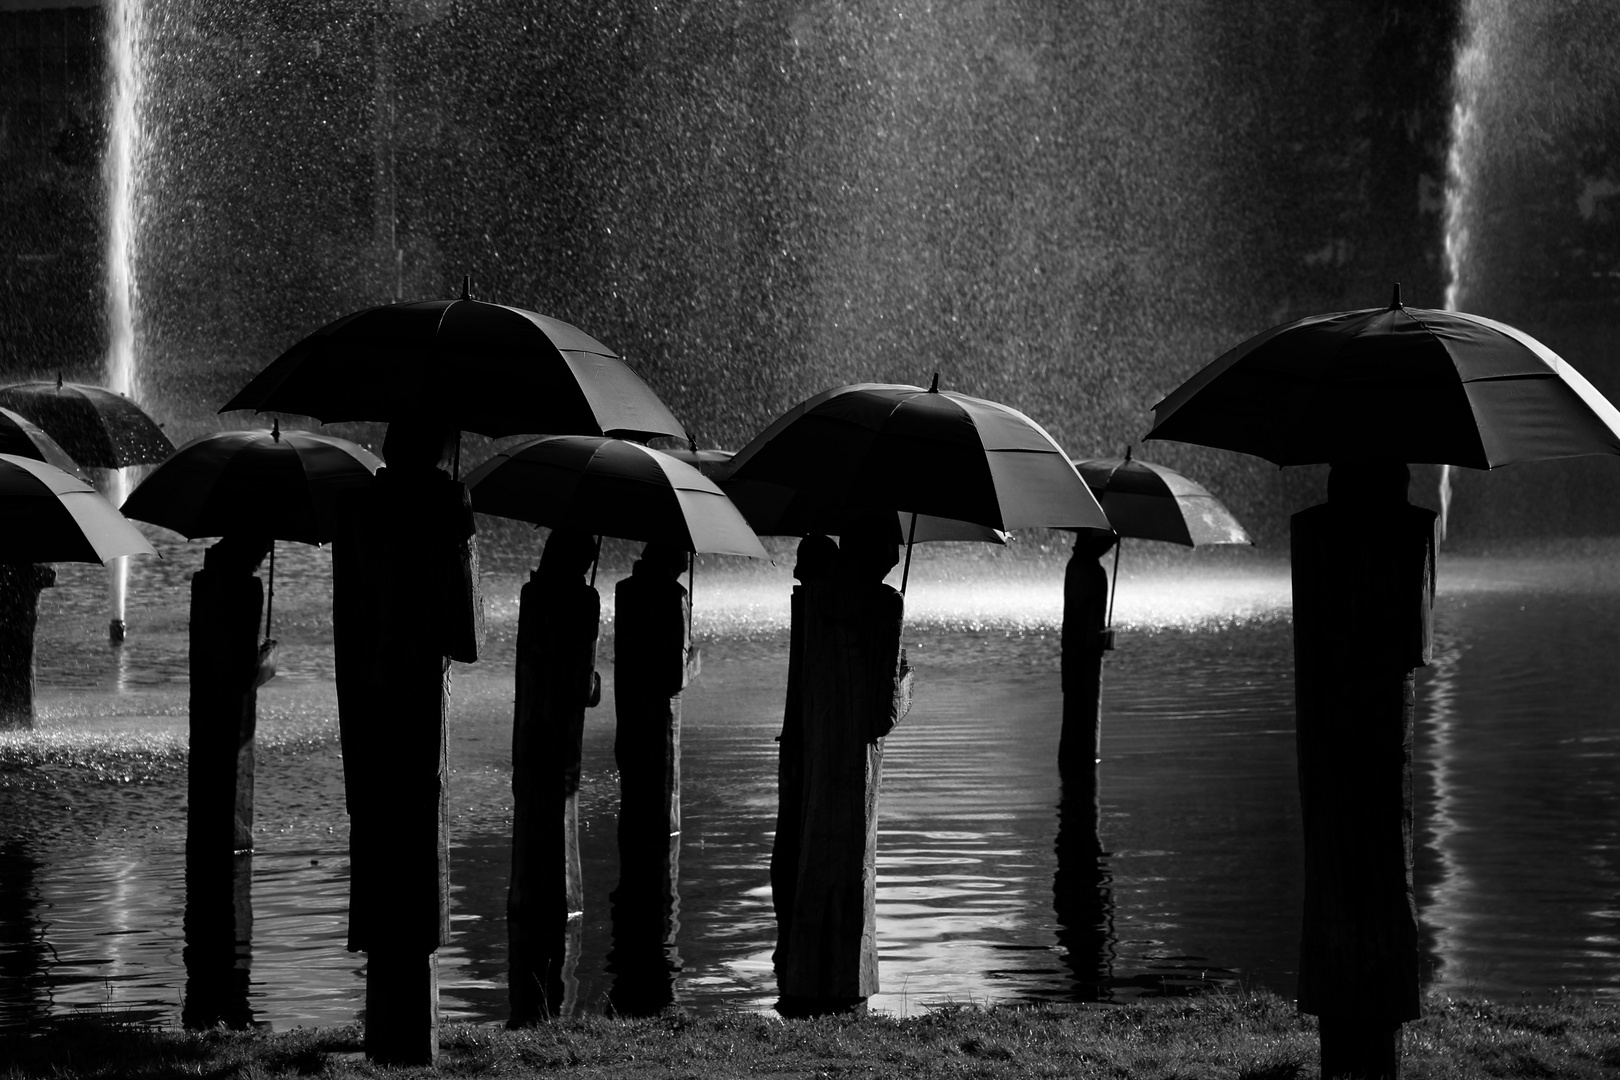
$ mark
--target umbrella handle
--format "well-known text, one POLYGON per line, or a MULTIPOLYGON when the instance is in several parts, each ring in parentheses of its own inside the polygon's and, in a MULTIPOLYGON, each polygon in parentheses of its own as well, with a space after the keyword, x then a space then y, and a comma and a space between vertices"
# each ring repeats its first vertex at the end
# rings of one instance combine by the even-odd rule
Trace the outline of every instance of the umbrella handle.
POLYGON ((694 584, 695 551, 689 552, 688 573, 688 620, 687 633, 688 649, 691 644, 693 628, 693 606, 694 584))
POLYGON ((1111 577, 1109 599, 1107 615, 1107 627, 1111 630, 1114 605, 1114 597, 1117 590, 1117 583, 1119 568, 1119 559, 1124 537, 1120 536, 1116 539, 1115 548, 1115 556, 1113 570, 1111 577))
POLYGON ((268 584, 267 590, 265 636, 266 640, 270 639, 271 634, 274 588, 275 542, 272 538, 269 559, 268 584))
MULTIPOLYGON (((905 596, 909 572, 909 568, 918 514, 912 511, 908 533, 905 559, 902 577, 901 595, 905 596)), ((935 377, 937 385, 937 373, 935 377)))

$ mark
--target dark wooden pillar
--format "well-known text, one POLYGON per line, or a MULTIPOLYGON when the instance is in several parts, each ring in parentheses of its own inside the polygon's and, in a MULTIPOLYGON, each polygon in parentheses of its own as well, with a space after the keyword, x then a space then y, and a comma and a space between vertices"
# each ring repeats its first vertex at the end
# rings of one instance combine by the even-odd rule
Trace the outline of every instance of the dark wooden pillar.
POLYGON ((1082 783, 1089 775, 1095 783, 1095 770, 1100 757, 1101 715, 1101 693, 1104 655, 1108 648, 1107 619, 1109 579, 1099 560, 1117 542, 1113 536, 1082 532, 1076 536, 1074 552, 1066 568, 1064 588, 1064 611, 1061 635, 1061 675, 1063 695, 1063 715, 1059 746, 1059 768, 1067 787, 1082 783))
POLYGON ((0 563, 0 730, 31 727, 34 719, 35 675, 35 635, 40 590, 55 584, 55 570, 48 565, 25 563, 0 563))
POLYGON ((681 691, 696 675, 701 661, 689 638, 689 598, 677 579, 688 563, 685 551, 649 543, 629 576, 616 585, 614 626, 615 758, 620 774, 621 796, 617 830, 620 881, 611 898, 615 953, 608 961, 615 978, 612 1000, 618 1012, 634 1016, 656 1012, 673 1000, 673 965, 680 837, 680 753, 681 691))
POLYGON ((187 847, 188 864, 194 859, 228 859, 234 852, 249 852, 253 848, 254 747, 259 659, 259 630, 264 597, 263 581, 254 574, 272 545, 268 538, 232 536, 219 540, 206 551, 203 568, 193 574, 189 632, 189 725, 187 847))
POLYGON ((252 1027, 252 1013, 249 1005, 252 929, 251 885, 252 853, 243 852, 221 858, 211 855, 187 858, 183 959, 186 971, 186 994, 181 1016, 185 1028, 206 1030, 220 1026, 240 1030, 252 1027))
POLYGON ((522 1026, 571 1011, 576 988, 573 976, 584 904, 578 840, 578 797, 585 711, 600 699, 600 682, 594 667, 600 615, 599 594, 583 579, 596 557, 595 539, 557 529, 548 539, 538 568, 521 590, 517 643, 513 746, 513 848, 508 900, 510 1026, 522 1026))
POLYGON ((788 953, 801 848, 803 792, 803 659, 805 628, 804 587, 810 583, 824 580, 833 571, 839 550, 833 540, 826 536, 810 535, 800 542, 793 574, 802 583, 794 587, 790 600, 790 626, 789 659, 783 729, 777 738, 779 746, 778 790, 779 804, 770 868, 773 905, 777 921, 777 941, 772 962, 780 978, 783 959, 788 953))
POLYGON ((1399 1025, 1420 1016, 1417 925, 1412 878, 1413 808, 1412 798, 1413 670, 1428 660, 1434 576, 1434 513, 1406 503, 1408 473, 1404 465, 1335 465, 1329 479, 1329 501, 1292 517, 1292 549, 1299 778, 1305 836, 1305 897, 1299 983, 1299 1009, 1320 1017, 1323 1075, 1374 1079, 1399 1076, 1399 1025))
POLYGON ((436 950, 447 939, 449 893, 446 720, 451 660, 474 662, 483 638, 473 517, 465 486, 437 467, 447 457, 448 437, 441 427, 392 423, 383 448, 387 467, 379 470, 372 489, 351 499, 343 531, 334 543, 334 638, 347 803, 351 821, 349 950, 367 952, 366 1054, 379 1064, 433 1064, 438 1050, 436 950))
POLYGON ((875 855, 883 740, 909 709, 912 678, 900 655, 903 598, 881 580, 897 561, 897 547, 877 529, 844 536, 837 571, 827 579, 804 586, 803 793, 800 820, 801 849, 788 943, 779 965, 780 1011, 791 1016, 856 1010, 879 988, 875 931, 875 855))

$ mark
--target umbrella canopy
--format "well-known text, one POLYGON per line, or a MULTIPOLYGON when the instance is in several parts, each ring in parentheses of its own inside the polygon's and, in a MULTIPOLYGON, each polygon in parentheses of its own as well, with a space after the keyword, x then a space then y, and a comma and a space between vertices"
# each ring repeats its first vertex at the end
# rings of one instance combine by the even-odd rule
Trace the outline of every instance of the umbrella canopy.
POLYGON ((279 425, 272 429, 220 431, 191 440, 150 473, 123 504, 125 515, 169 528, 189 539, 240 534, 317 544, 330 541, 337 505, 347 496, 368 487, 381 461, 364 448, 343 439, 301 431, 280 432, 279 425))
POLYGON ((721 489, 690 465, 639 444, 606 437, 563 435, 534 439, 501 452, 469 473, 466 479, 474 511, 548 526, 642 541, 659 541, 690 552, 724 553, 769 558, 757 537, 721 489))
POLYGON ((859 510, 890 510, 967 522, 1002 531, 1023 527, 1079 528, 1112 531, 1100 507, 1058 444, 1032 419, 1003 404, 937 390, 937 375, 931 388, 889 384, 854 384, 823 392, 790 409, 733 458, 731 480, 774 483, 808 496, 807 507, 835 516, 859 510))
POLYGON ((59 378, 54 382, 23 383, 0 387, 0 407, 12 410, 45 431, 80 468, 115 468, 161 462, 175 447, 156 422, 133 401, 104 387, 75 383, 65 383, 59 378))
MULTIPOLYGON (((756 533, 761 535, 804 536, 813 533, 841 536, 850 525, 851 510, 840 506, 828 506, 813 496, 779 484, 726 477, 718 481, 721 488, 732 500, 756 533)), ((896 510, 894 538, 896 542, 971 541, 1005 544, 1009 535, 1005 531, 969 522, 896 510), (915 515, 915 531, 911 521, 915 515)))
POLYGON ((258 374, 222 410, 280 411, 310 416, 324 422, 351 420, 386 421, 438 416, 457 429, 495 437, 548 433, 620 434, 640 437, 683 436, 685 430, 647 385, 611 350, 574 326, 528 310, 472 300, 464 295, 461 299, 409 302, 362 310, 332 322, 295 344, 258 374))
POLYGON ((79 473, 79 465, 55 441, 40 428, 12 410, 0 408, 0 453, 41 460, 72 474, 79 473))
POLYGON ((1122 537, 1156 540, 1192 547, 1213 544, 1244 544, 1253 542, 1228 509, 1205 488, 1164 465, 1133 459, 1128 448, 1124 458, 1078 460, 1073 463, 1096 497, 1114 530, 1122 537))
POLYGON ((156 553, 139 530, 86 482, 52 465, 35 459, 0 453, 0 562, 54 562, 61 561, 106 562, 124 555, 156 553))
POLYGON ((1446 464, 1488 469, 1514 462, 1620 452, 1620 411, 1548 347, 1520 330, 1474 314, 1404 307, 1397 286, 1390 306, 1313 316, 1263 332, 1228 351, 1154 406, 1155 425, 1146 438, 1178 440, 1256 455, 1284 466, 1345 460, 1446 464))

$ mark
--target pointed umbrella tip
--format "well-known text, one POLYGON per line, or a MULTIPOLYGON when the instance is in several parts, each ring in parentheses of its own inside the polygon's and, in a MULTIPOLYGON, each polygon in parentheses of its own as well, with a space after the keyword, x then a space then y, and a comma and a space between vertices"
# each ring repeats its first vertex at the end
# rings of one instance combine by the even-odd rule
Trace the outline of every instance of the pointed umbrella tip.
POLYGON ((461 298, 464 300, 470 300, 470 275, 464 275, 461 298))
POLYGON ((939 374, 937 371, 933 373, 931 384, 928 391, 930 393, 939 393, 939 374))
POLYGON ((273 422, 272 435, 273 441, 279 443, 280 436, 279 429, 279 418, 273 418, 273 422))
POLYGON ((1403 308, 1400 290, 1400 282, 1395 282, 1393 289, 1393 294, 1391 304, 1391 310, 1403 308))
POLYGON ((1128 444, 1125 449, 1125 461, 1129 463, 1132 459, 1132 445, 1128 444))
POLYGON ((56 388, 59 389, 63 388, 64 384, 63 377, 61 372, 59 369, 56 380, 56 388))

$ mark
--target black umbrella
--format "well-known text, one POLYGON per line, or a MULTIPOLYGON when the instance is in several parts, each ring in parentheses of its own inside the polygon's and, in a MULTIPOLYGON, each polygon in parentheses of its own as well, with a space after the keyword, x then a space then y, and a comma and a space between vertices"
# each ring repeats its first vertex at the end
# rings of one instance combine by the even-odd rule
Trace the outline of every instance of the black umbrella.
POLYGON ((1227 351, 1154 406, 1155 425, 1146 438, 1176 440, 1257 455, 1283 466, 1346 460, 1447 464, 1487 469, 1522 461, 1620 452, 1620 411, 1552 350, 1521 330, 1474 314, 1404 307, 1397 286, 1390 306, 1313 316, 1265 331, 1227 351))
POLYGON ((47 433, 21 415, 9 409, 0 408, 0 452, 44 461, 71 474, 79 474, 80 467, 47 433))
POLYGON ((0 562, 22 563, 67 561, 106 562, 125 555, 156 554, 149 542, 119 511, 83 480, 41 460, 0 453, 0 520, 5 521, 0 533, 0 562))
POLYGON ((12 410, 44 430, 79 467, 112 469, 163 461, 175 448, 156 422, 131 399, 100 386, 63 382, 59 376, 57 381, 14 384, 0 388, 0 407, 12 410))
POLYGON ((278 411, 310 416, 323 422, 441 418, 448 426, 493 437, 555 433, 611 434, 642 438, 684 435, 684 427, 622 359, 597 340, 570 324, 524 309, 471 300, 465 290, 461 299, 408 302, 361 310, 334 321, 295 344, 263 370, 220 410, 278 411))
POLYGON ((688 552, 715 552, 769 558, 754 532, 718 486, 692 466, 672 456, 630 441, 595 436, 563 435, 535 439, 498 453, 466 476, 474 511, 580 532, 663 543, 688 552))
POLYGON ((1124 458, 1077 460, 1072 462, 1095 496, 1120 539, 1116 546, 1107 617, 1111 626, 1114 594, 1117 589, 1120 552, 1126 537, 1162 541, 1192 547, 1215 544, 1244 544, 1253 542, 1228 509, 1205 488, 1165 465, 1134 459, 1128 446, 1124 458))
POLYGON ((1103 512, 1062 449, 1043 428, 1021 412, 999 403, 938 390, 937 373, 930 388, 891 384, 854 384, 823 392, 790 409, 734 456, 730 478, 736 481, 762 481, 798 491, 834 526, 847 514, 860 511, 890 511, 955 520, 1004 531, 1022 527, 1053 527, 1112 531, 1103 512))
MULTIPOLYGON (((278 421, 271 429, 220 431, 192 440, 152 471, 123 503, 124 515, 168 528, 190 539, 238 534, 321 545, 332 539, 339 508, 346 498, 367 488, 382 461, 363 447, 343 439, 301 431, 281 432, 278 421)), ((270 637, 274 591, 274 547, 271 543, 265 634, 270 637)))

